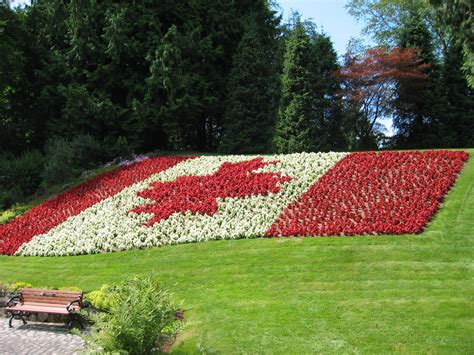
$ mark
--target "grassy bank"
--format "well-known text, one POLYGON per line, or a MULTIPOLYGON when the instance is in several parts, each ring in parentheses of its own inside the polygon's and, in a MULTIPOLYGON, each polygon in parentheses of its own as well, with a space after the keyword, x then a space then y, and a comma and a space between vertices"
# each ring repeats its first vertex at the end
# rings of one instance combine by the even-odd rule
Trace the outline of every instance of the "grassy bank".
POLYGON ((146 250, 97 255, 51 258, 21 257, 0 257, 0 282, 26 281, 36 286, 77 286, 87 290, 97 289, 102 283, 113 283, 130 275, 153 272, 165 286, 173 290, 176 301, 182 301, 187 323, 174 348, 176 352, 263 353, 368 352, 395 352, 472 353, 474 349, 474 173, 474 150, 470 150, 471 158, 442 208, 425 232, 419 235, 330 238, 301 238, 224 241, 171 246, 146 250))

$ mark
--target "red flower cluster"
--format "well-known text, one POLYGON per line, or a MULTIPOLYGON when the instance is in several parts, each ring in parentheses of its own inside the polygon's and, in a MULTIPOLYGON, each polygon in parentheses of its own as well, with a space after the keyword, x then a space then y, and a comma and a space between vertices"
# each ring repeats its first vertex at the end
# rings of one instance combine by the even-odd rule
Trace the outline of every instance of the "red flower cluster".
POLYGON ((24 243, 30 241, 33 236, 45 233, 66 220, 70 217, 75 215, 101 201, 116 194, 128 186, 145 179, 191 157, 158 157, 145 160, 138 163, 109 172, 98 176, 63 193, 40 205, 8 224, 0 225, 0 254, 12 255, 24 243))
POLYGON ((183 213, 189 211, 193 213, 212 215, 216 213, 218 209, 217 198, 240 197, 255 195, 266 195, 270 193, 278 193, 280 189, 279 183, 287 182, 291 178, 282 176, 277 173, 255 173, 254 171, 272 163, 265 163, 261 157, 252 160, 235 163, 224 162, 216 173, 206 176, 182 176, 171 182, 159 182, 153 183, 151 188, 138 193, 140 197, 150 199, 157 202, 140 206, 130 211, 137 213, 149 213, 155 216, 146 224, 150 226, 177 212, 183 213))
POLYGON ((294 235, 317 236, 344 235, 420 233, 439 207, 443 198, 455 181, 464 163, 468 158, 468 153, 457 151, 428 151, 426 152, 389 152, 377 153, 371 152, 350 154, 344 158, 295 202, 287 207, 265 235, 268 236, 290 236, 294 235))

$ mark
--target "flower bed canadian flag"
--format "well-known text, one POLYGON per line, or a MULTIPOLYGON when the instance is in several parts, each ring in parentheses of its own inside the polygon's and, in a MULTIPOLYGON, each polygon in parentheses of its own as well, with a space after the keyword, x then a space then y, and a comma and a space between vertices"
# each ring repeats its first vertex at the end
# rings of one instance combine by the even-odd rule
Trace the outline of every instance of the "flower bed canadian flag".
POLYGON ((0 254, 33 255, 73 255, 134 249, 178 243, 223 239, 287 236, 319 236, 420 233, 441 204, 443 198, 455 181, 469 155, 465 152, 441 151, 421 152, 312 153, 266 156, 155 157, 99 176, 51 199, 11 222, 0 226, 0 254))

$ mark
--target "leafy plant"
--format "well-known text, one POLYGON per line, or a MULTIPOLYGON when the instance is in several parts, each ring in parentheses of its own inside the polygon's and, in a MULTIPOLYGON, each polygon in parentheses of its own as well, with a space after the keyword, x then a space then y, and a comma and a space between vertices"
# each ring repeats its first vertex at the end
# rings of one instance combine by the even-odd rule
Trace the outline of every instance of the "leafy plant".
POLYGON ((35 192, 41 183, 41 173, 43 169, 44 161, 44 156, 38 150, 34 150, 25 153, 18 158, 13 160, 11 164, 12 181, 15 185, 19 185, 26 196, 35 192))
POLYGON ((79 168, 84 169, 93 168, 98 163, 102 161, 104 153, 103 150, 104 150, 99 141, 90 135, 86 134, 76 136, 71 142, 71 147, 73 151, 74 157, 74 165, 79 168))
POLYGON ((28 204, 18 204, 18 203, 14 205, 9 209, 0 213, 0 224, 3 224, 8 222, 23 214, 32 207, 28 204))
POLYGON ((0 283, 0 296, 4 296, 12 291, 11 286, 7 284, 0 283))
POLYGON ((161 288, 156 279, 150 276, 142 278, 131 278, 116 287, 111 287, 107 285, 102 286, 100 290, 88 295, 88 299, 98 308, 107 308, 109 311, 90 316, 94 323, 90 335, 84 336, 88 344, 92 349, 100 348, 105 352, 126 352, 132 354, 148 354, 161 350, 166 340, 176 332, 179 327, 180 322, 176 320, 177 307, 170 301, 169 293, 161 288))
POLYGON ((46 187, 64 182, 79 175, 82 170, 92 168, 104 159, 104 151, 99 142, 89 135, 79 135, 70 141, 57 137, 49 140, 45 148, 47 161, 42 175, 43 179, 43 186, 46 187))
POLYGON ((82 291, 82 288, 75 286, 69 286, 65 287, 61 287, 57 289, 59 290, 66 291, 82 291))
POLYGON ((17 282, 10 285, 10 289, 14 292, 18 292, 19 291, 23 288, 32 288, 33 286, 32 284, 25 282, 17 282))
POLYGON ((114 292, 114 287, 107 284, 103 284, 99 290, 92 291, 86 295, 86 299, 89 304, 95 308, 101 311, 107 311, 112 308, 113 298, 109 296, 114 292))
POLYGON ((0 156, 0 209, 8 208, 16 202, 22 200, 27 196, 35 192, 41 183, 41 175, 44 164, 44 156, 37 150, 32 150, 18 157, 8 156, 0 156))
POLYGON ((45 148, 47 160, 42 176, 43 180, 43 186, 47 186, 58 183, 61 183, 71 178, 77 174, 77 172, 74 167, 74 151, 70 143, 65 138, 55 138, 50 140, 49 140, 45 148))
MULTIPOLYGON (((0 185, 1 190, 0 191, 0 210, 9 208, 17 201, 19 201, 23 199, 23 194, 19 186, 18 186, 11 188, 7 188, 3 187, 0 185)), ((3 213, 0 217, 0 224, 10 220, 10 216, 6 216, 4 219, 3 213)))
POLYGON ((131 158, 133 154, 133 150, 125 137, 121 136, 120 136, 114 144, 111 150, 113 153, 113 158, 115 158, 119 157, 123 159, 127 159, 131 158))

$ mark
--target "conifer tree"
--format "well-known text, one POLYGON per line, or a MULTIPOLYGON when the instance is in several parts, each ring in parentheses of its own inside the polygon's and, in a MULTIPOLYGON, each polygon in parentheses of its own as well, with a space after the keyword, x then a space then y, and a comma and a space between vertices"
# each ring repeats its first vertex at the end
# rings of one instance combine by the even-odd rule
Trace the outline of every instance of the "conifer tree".
POLYGON ((316 32, 314 25, 310 21, 302 22, 296 13, 294 25, 288 30, 281 80, 282 90, 278 120, 274 141, 278 151, 285 152, 344 150, 347 144, 343 131, 344 115, 336 96, 340 88, 339 81, 335 74, 338 70, 337 55, 329 37, 323 33, 316 32))
POLYGON ((227 89, 226 111, 224 117, 223 135, 219 150, 226 153, 261 153, 270 151, 275 121, 275 99, 276 77, 275 66, 272 59, 273 53, 271 41, 265 41, 254 18, 252 19, 237 49, 233 62, 233 67, 228 80, 227 89))
POLYGON ((470 147, 474 146, 474 97, 472 89, 469 86, 463 71, 463 51, 460 43, 454 41, 447 51, 442 70, 442 82, 441 86, 444 90, 445 97, 439 121, 437 126, 438 130, 438 139, 444 147, 452 147, 457 148, 470 147))
POLYGON ((298 18, 287 40, 285 51, 282 78, 281 76, 282 93, 274 141, 276 149, 279 153, 289 153, 307 151, 313 150, 314 144, 314 127, 312 123, 313 114, 312 83, 311 65, 312 57, 311 38, 303 22, 298 18))
POLYGON ((41 139, 42 120, 36 116, 35 96, 37 93, 34 86, 36 54, 31 46, 32 38, 28 30, 27 24, 28 20, 26 11, 20 8, 14 9, 10 8, 9 1, 0 0, 0 154, 7 153, 19 154, 26 150, 33 148, 41 139))
POLYGON ((343 127, 343 113, 336 98, 340 86, 334 74, 338 69, 337 54, 329 37, 322 33, 313 34, 312 45, 312 62, 311 66, 312 86, 314 125, 314 149, 319 151, 344 150, 347 145, 342 131, 343 127))
POLYGON ((395 146, 407 149, 434 146, 436 141, 436 133, 432 130, 436 114, 439 110, 441 95, 439 88, 439 69, 435 59, 433 43, 433 39, 430 32, 419 13, 412 11, 405 19, 399 31, 398 46, 403 49, 416 48, 420 64, 426 65, 425 74, 425 80, 402 80, 398 82, 393 124, 397 131, 395 146))

